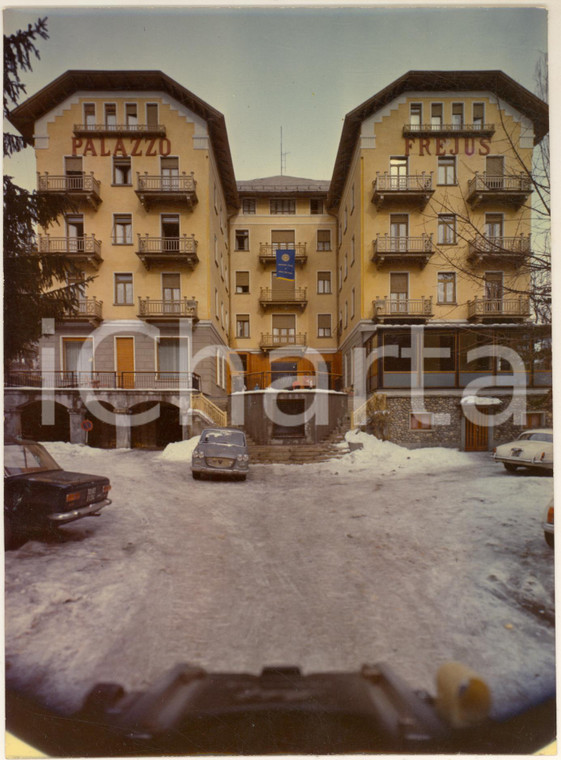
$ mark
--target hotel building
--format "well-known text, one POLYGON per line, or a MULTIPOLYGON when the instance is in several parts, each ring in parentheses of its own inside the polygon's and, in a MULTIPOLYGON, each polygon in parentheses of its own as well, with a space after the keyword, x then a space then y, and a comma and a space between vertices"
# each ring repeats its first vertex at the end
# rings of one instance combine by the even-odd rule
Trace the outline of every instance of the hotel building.
POLYGON ((388 439, 411 446, 444 445, 481 450, 526 425, 550 422, 551 369, 544 359, 548 331, 533 325, 528 294, 531 287, 531 174, 533 148, 547 134, 548 106, 500 71, 409 72, 346 115, 331 182, 282 175, 236 182, 223 115, 159 71, 68 71, 12 112, 11 121, 35 149, 39 193, 68 195, 76 208, 51 229, 38 231, 38 251, 72 258, 81 287, 78 310, 59 321, 45 320, 36 366, 6 373, 7 429, 45 439, 85 440, 84 420, 94 424, 87 441, 95 445, 157 446, 189 436, 205 424, 241 424, 258 440, 319 440, 337 427, 375 424, 388 439), (487 377, 487 394, 503 412, 523 385, 525 406, 491 427, 473 421, 465 388, 487 377), (295 278, 291 281, 276 277, 277 256, 286 250, 295 251, 295 278), (275 403, 284 416, 265 422, 266 388, 281 388, 275 403), (305 415, 321 395, 326 403, 322 420, 305 415), (41 423, 45 391, 52 394, 51 420, 41 423), (513 348, 525 364, 513 367, 500 346, 513 348), (286 424, 286 415, 307 417, 301 425, 286 424))

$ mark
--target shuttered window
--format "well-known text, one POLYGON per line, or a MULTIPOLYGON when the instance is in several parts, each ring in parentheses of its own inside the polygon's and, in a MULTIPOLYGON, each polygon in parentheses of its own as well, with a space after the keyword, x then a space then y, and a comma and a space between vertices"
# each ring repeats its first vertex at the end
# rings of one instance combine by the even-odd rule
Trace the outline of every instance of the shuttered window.
POLYGON ((331 314, 318 314, 318 337, 331 337, 331 314))
POLYGON ((245 271, 236 271, 236 288, 235 292, 239 294, 242 293, 249 293, 249 272, 245 271))
POLYGON ((327 229, 328 230, 317 230, 317 251, 327 251, 331 250, 331 230, 327 229))
POLYGON ((146 117, 148 127, 153 127, 157 126, 158 122, 158 104, 146 104, 146 117))
POLYGON ((271 233, 271 241, 274 249, 289 249, 294 246, 295 240, 295 230, 273 230, 271 233))

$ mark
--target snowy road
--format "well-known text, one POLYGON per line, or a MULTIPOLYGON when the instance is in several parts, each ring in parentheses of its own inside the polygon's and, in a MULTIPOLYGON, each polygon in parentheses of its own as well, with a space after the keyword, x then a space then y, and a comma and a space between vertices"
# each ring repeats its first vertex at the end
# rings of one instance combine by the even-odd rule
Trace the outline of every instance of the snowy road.
POLYGON ((540 518, 554 486, 551 478, 508 474, 485 455, 435 449, 412 452, 368 438, 366 449, 320 465, 254 465, 247 483, 192 481, 188 464, 191 441, 168 448, 163 457, 159 452, 94 450, 69 444, 47 444, 65 469, 110 475, 113 504, 100 516, 66 527, 61 542, 30 542, 6 556, 6 640, 8 684, 35 692, 54 707, 76 710, 90 686, 99 681, 116 681, 128 688, 143 688, 176 662, 194 662, 210 670, 259 672, 264 665, 297 664, 305 671, 356 670, 365 662, 387 661, 412 687, 434 692, 434 677, 439 664, 455 658, 484 673, 493 692, 495 716, 537 697, 554 684, 553 553, 544 541, 540 518))

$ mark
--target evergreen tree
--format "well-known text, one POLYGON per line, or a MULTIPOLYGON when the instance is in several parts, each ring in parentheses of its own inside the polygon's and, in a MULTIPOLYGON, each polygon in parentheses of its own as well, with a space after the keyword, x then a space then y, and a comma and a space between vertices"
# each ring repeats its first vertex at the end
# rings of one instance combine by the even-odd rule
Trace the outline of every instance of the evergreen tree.
MULTIPOLYGON (((41 335, 41 319, 45 317, 60 318, 66 312, 77 307, 77 287, 64 285, 68 276, 76 276, 77 272, 71 262, 63 256, 37 252, 36 231, 38 227, 46 229, 63 213, 73 208, 72 203, 65 197, 46 197, 18 186, 11 176, 3 175, 4 193, 4 360, 6 365, 13 360, 29 358, 35 354, 35 347, 41 335)), ((33 57, 39 59, 39 52, 34 44, 37 39, 47 39, 47 19, 43 18, 12 35, 4 35, 4 117, 9 119, 12 108, 16 107, 22 95, 26 95, 26 88, 20 77, 23 72, 30 71, 33 57)), ((24 137, 4 132, 4 156, 9 157, 25 148, 24 137)))

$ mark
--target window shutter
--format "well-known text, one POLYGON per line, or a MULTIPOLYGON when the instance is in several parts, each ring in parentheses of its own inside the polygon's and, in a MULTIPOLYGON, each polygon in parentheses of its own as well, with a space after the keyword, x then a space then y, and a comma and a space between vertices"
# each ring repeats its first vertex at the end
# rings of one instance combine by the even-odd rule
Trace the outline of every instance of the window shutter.
POLYGON ((272 230, 271 233, 271 243, 295 243, 295 230, 272 230))

